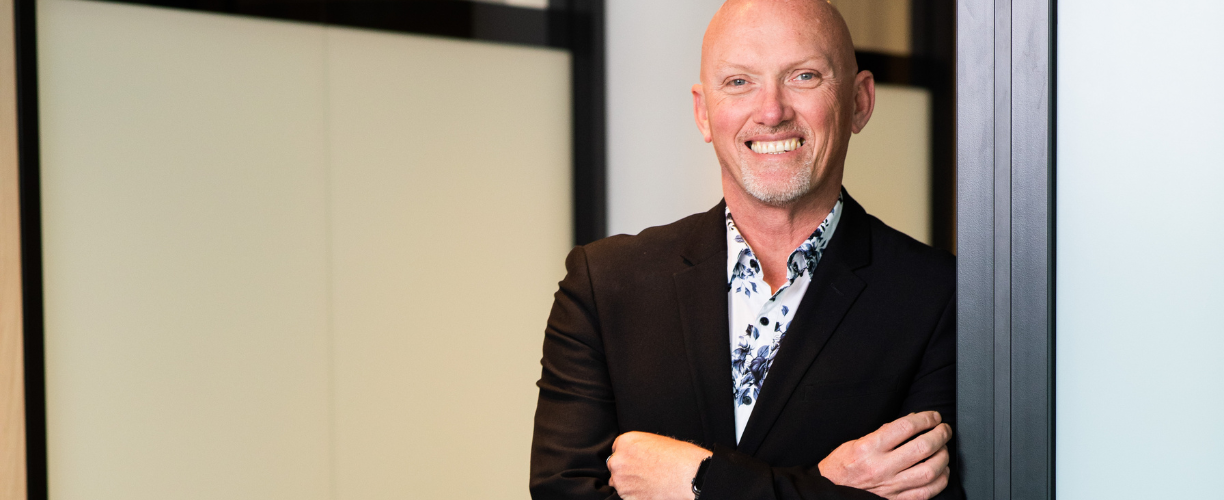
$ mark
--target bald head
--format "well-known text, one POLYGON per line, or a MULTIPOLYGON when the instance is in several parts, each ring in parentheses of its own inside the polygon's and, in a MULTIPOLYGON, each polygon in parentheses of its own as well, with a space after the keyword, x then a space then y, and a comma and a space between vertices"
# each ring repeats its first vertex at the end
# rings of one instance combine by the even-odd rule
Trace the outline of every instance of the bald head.
POLYGON ((835 8, 823 0, 727 0, 710 24, 703 42, 700 83, 692 88, 695 120, 706 141, 712 143, 723 170, 724 195, 729 206, 742 207, 758 203, 774 207, 817 206, 822 218, 839 196, 844 161, 850 137, 864 128, 874 108, 874 79, 869 71, 858 71, 848 27, 835 8))
POLYGON ((858 72, 852 41, 848 27, 839 12, 825 0, 728 0, 722 6, 711 21, 703 38, 701 68, 701 79, 706 82, 709 70, 717 62, 728 59, 727 50, 755 40, 764 39, 774 42, 785 40, 804 45, 816 44, 827 54, 835 71, 851 76, 858 72))

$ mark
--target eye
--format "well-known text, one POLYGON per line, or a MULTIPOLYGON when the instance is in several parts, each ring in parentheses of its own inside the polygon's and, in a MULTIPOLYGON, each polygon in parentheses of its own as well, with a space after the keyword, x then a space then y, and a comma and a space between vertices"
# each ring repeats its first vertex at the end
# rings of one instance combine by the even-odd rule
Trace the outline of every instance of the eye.
POLYGON ((812 72, 806 72, 797 76, 796 79, 802 81, 810 81, 818 79, 818 75, 812 72))
POLYGON ((730 79, 729 84, 732 86, 742 86, 747 84, 748 83, 746 79, 738 78, 736 78, 731 80, 730 79))

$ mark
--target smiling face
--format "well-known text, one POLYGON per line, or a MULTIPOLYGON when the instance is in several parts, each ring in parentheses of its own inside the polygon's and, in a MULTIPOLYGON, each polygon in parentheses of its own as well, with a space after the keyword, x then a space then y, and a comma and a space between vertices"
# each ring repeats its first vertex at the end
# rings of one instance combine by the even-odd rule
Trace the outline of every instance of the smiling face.
POLYGON ((810 195, 835 196, 840 189, 842 168, 850 135, 865 126, 874 102, 874 85, 870 72, 857 73, 851 42, 843 21, 833 8, 821 0, 733 0, 724 5, 710 25, 703 44, 701 83, 693 88, 695 119, 707 142, 712 142, 723 169, 725 192, 735 188, 770 206, 788 206, 810 195))

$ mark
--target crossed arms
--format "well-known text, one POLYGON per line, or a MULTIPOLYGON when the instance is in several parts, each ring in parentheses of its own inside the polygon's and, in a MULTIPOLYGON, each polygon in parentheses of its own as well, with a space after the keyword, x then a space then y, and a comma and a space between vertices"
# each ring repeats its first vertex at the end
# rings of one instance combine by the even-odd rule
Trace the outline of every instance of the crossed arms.
MULTIPOLYGON (((621 339, 605 344, 597 311, 584 251, 576 249, 567 260, 568 273, 557 294, 546 332, 532 454, 531 491, 534 499, 693 499, 691 482, 702 459, 713 456, 701 488, 703 500, 736 499, 863 498, 928 499, 949 485, 949 442, 952 432, 935 411, 908 414, 868 434, 838 446, 814 467, 778 467, 728 446, 701 447, 701 416, 695 416, 686 395, 624 382, 635 370, 674 375, 654 378, 660 386, 684 384, 688 371, 667 371, 672 358, 684 367, 683 355, 651 358, 625 357, 629 345, 621 339), (679 439, 643 432, 624 431, 652 429, 679 439), (660 395, 661 399, 641 398, 642 392, 660 395), (616 356, 618 362, 609 367, 608 358, 616 356), (638 363, 626 372, 625 362, 638 363), (612 378, 623 382, 614 390, 612 378)), ((930 392, 923 377, 938 377, 942 388, 952 370, 950 358, 920 369, 910 394, 930 392)), ((953 331, 955 312, 950 304, 937 328, 953 331)), ((639 338, 633 342, 653 342, 657 336, 639 338)), ((908 403, 905 408, 921 408, 925 403, 908 403)), ((637 327, 617 322, 617 329, 637 327)), ((650 347, 667 350, 668 344, 650 347)))

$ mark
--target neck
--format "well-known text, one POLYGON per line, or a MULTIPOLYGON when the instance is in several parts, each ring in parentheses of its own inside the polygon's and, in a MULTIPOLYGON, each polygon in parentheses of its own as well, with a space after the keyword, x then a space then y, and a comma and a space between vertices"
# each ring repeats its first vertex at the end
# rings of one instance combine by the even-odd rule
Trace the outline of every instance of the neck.
POLYGON ((761 263, 766 282, 776 291, 787 281, 786 263, 791 253, 814 232, 835 206, 840 192, 840 182, 826 183, 794 202, 783 206, 775 206, 764 203, 744 191, 734 179, 724 173, 723 178, 724 197, 740 233, 746 240, 761 263))

